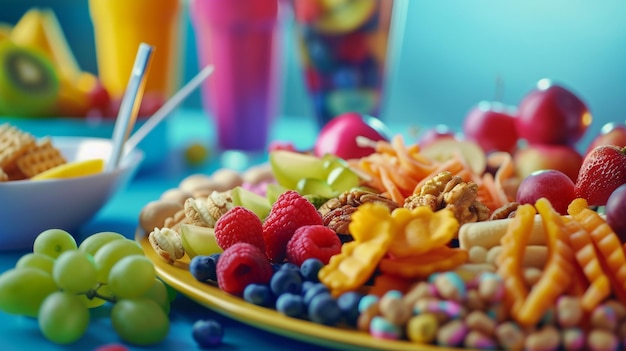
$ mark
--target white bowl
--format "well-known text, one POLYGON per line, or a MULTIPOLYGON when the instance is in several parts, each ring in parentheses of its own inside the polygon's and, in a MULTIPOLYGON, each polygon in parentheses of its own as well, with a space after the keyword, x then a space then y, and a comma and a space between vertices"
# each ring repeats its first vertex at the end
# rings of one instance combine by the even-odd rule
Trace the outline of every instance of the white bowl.
MULTIPOLYGON (((134 176, 144 158, 144 153, 140 150, 134 150, 122 159, 120 165, 116 170, 88 176, 63 179, 53 179, 34 181, 28 180, 0 182, 0 198, 3 204, 0 210, 0 250, 14 250, 31 248, 35 237, 44 230, 54 228, 63 229, 71 233, 94 216, 115 193, 123 189, 134 176)), ((102 138, 68 137, 51 137, 53 144, 61 151, 68 161, 76 161, 97 158, 108 160, 112 147, 111 140, 102 138)))

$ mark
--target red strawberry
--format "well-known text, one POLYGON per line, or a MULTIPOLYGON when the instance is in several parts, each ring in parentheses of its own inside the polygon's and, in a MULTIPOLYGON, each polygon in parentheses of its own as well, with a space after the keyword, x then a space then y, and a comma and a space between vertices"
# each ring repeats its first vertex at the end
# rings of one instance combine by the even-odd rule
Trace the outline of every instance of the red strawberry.
POLYGON ((241 242, 246 242, 258 247, 261 251, 265 252, 265 245, 262 232, 262 223, 258 216, 250 210, 241 206, 235 206, 217 220, 214 228, 215 238, 218 245, 224 250, 236 243, 241 242))
POLYGON ((317 258, 325 264, 327 264, 332 256, 341 252, 341 242, 335 231, 323 225, 310 225, 304 226, 297 229, 287 245, 287 261, 300 266, 307 258, 317 258))
POLYGON ((312 203, 295 191, 288 190, 280 195, 272 207, 263 225, 263 236, 265 244, 267 256, 271 262, 278 263, 283 262, 286 256, 286 252, 287 244, 297 228, 307 225, 323 225, 322 217, 312 203))
POLYGON ((241 296, 246 286, 253 283, 260 284, 268 284, 273 274, 273 268, 264 253, 257 247, 249 243, 241 242, 231 246, 222 253, 217 262, 216 270, 218 286, 224 291, 234 295, 241 296))
POLYGON ((586 199, 589 205, 594 206, 604 206, 612 192, 621 185, 626 183, 626 148, 620 148, 616 146, 608 145, 595 147, 591 152, 587 154, 580 169, 575 187, 576 196, 586 199))

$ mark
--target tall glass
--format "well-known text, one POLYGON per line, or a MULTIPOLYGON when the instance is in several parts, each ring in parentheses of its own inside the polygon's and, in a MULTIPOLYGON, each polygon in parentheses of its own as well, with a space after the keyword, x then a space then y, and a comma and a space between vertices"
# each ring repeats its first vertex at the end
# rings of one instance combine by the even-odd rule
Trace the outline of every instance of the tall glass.
POLYGON ((190 13, 195 34, 200 66, 215 65, 215 72, 202 85, 202 102, 206 112, 212 117, 215 123, 218 148, 222 150, 232 150, 256 152, 264 151, 267 146, 271 124, 276 117, 280 82, 280 21, 279 0, 190 0, 190 13))
POLYGON ((294 11, 300 62, 309 94, 312 99, 317 120, 320 128, 337 115, 347 112, 357 112, 380 118, 385 83, 387 79, 392 23, 392 12, 397 3, 404 0, 291 0, 294 11))

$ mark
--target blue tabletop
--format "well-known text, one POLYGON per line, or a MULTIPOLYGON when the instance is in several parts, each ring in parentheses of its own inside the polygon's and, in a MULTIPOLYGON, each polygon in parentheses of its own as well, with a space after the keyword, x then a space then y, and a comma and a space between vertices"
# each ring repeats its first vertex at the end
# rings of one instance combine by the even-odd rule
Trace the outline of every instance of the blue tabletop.
MULTIPOLYGON (((199 167, 192 168, 185 164, 182 157, 184 148, 190 143, 197 142, 213 147, 213 134, 211 121, 199 111, 179 111, 167 120, 167 136, 170 150, 161 163, 142 168, 125 190, 119 193, 87 223, 75 232, 79 241, 86 236, 101 231, 115 231, 132 238, 138 226, 138 217, 143 206, 150 201, 158 199, 164 191, 177 186, 185 176, 195 173, 210 173, 219 167, 244 168, 247 162, 256 163, 264 161, 264 155, 259 155, 246 159, 236 155, 220 155, 214 152, 207 163, 199 167)), ((302 342, 258 329, 219 314, 179 294, 172 304, 171 316, 171 330, 164 341, 149 348, 139 348, 127 345, 130 350, 190 350, 199 349, 192 337, 192 324, 199 319, 215 319, 222 323, 224 330, 224 343, 215 350, 325 350, 321 346, 302 342)), ((113 330, 108 318, 100 316, 96 308, 86 336, 71 346, 58 346, 46 340, 39 331, 36 320, 30 318, 0 313, 0 349, 7 351, 20 350, 92 350, 105 344, 122 343, 113 330)), ((271 139, 295 142, 297 147, 306 148, 313 145, 316 126, 308 119, 282 118, 275 121, 271 139)), ((10 269, 24 252, 0 252, 0 272, 10 269)))

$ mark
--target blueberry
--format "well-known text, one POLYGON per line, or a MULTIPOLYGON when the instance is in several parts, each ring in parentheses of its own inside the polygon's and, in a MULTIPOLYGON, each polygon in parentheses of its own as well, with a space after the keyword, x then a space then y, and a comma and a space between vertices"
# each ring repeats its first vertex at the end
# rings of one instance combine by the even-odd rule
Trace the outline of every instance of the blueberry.
POLYGON ((207 280, 217 281, 217 277, 216 270, 217 263, 220 254, 214 254, 210 255, 202 255, 193 257, 190 262, 189 266, 189 270, 192 275, 196 280, 204 282, 209 281, 207 280))
POLYGON ((299 272, 295 271, 291 269, 281 269, 274 273, 270 281, 270 287, 273 294, 277 297, 286 292, 297 294, 301 292, 302 279, 299 272))
POLYGON ((281 313, 287 316, 297 318, 301 317, 305 313, 305 308, 302 297, 300 295, 289 293, 282 293, 276 301, 276 310, 281 313))
POLYGON ((253 304, 265 307, 270 307, 273 303, 273 296, 270 289, 267 285, 257 284, 250 284, 245 287, 243 294, 244 300, 253 304))
POLYGON ((300 272, 302 276, 305 281, 319 282, 318 274, 320 269, 324 266, 324 263, 320 260, 316 258, 309 258, 302 263, 300 267, 300 272))
POLYGON ((300 272, 300 268, 295 264, 290 262, 286 262, 281 265, 280 269, 293 270, 299 273, 300 272))
POLYGON ((210 319, 206 320, 199 320, 194 323, 192 327, 192 337, 198 344, 202 348, 209 348, 214 347, 222 343, 223 335, 223 329, 220 323, 215 320, 210 319))
POLYGON ((304 303, 308 306, 313 298, 319 294, 320 294, 324 293, 329 294, 329 290, 327 286, 321 283, 315 283, 312 287, 308 288, 306 292, 304 293, 303 298, 304 303))
POLYGON ((337 300, 332 297, 329 293, 320 293, 313 298, 308 306, 308 315, 311 321, 320 324, 332 326, 336 324, 341 320, 342 314, 337 303, 337 300))
POLYGON ((352 291, 341 294, 337 299, 338 306, 341 311, 346 322, 347 323, 352 326, 356 326, 357 320, 360 314, 359 309, 359 303, 364 294, 352 291))
POLYGON ((302 282, 301 291, 301 295, 304 296, 309 289, 317 284, 311 281, 305 280, 302 282))

